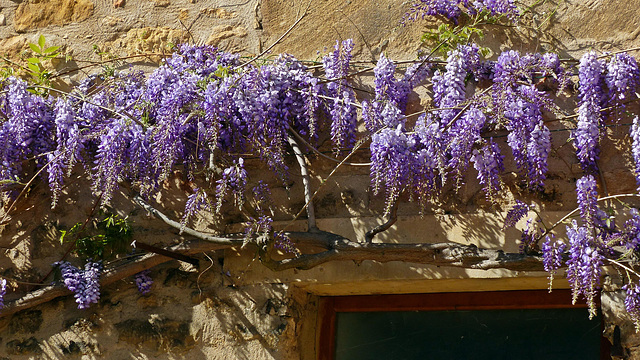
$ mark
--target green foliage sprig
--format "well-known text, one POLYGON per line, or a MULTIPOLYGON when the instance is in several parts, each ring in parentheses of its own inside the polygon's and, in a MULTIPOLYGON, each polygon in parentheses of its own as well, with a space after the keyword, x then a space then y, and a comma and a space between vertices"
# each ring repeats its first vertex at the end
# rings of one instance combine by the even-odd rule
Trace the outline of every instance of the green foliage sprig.
POLYGON ((117 215, 111 214, 107 214, 103 219, 96 222, 93 230, 91 231, 84 227, 82 223, 76 223, 68 230, 60 230, 60 243, 71 242, 75 243, 74 253, 84 258, 99 259, 106 259, 111 258, 118 254, 126 253, 132 238, 132 230, 128 218, 122 218, 117 215))

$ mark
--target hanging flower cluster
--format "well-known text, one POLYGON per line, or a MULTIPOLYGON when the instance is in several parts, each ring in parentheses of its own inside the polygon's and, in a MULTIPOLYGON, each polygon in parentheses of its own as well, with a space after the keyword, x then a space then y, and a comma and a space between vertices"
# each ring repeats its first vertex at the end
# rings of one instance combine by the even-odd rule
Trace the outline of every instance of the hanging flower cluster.
POLYGON ((145 270, 143 271, 138 273, 134 275, 134 281, 139 291, 142 295, 146 295, 147 294, 151 291, 151 287, 153 283, 153 279, 150 276, 150 272, 149 270, 145 270))
POLYGON ((626 296, 624 302, 626 310, 631 319, 636 327, 636 332, 640 332, 640 286, 637 284, 626 284, 621 288, 626 292, 626 296))
POLYGON ((563 262, 563 254, 566 249, 566 245, 564 242, 557 240, 559 241, 552 242, 552 238, 548 236, 542 246, 543 258, 543 262, 545 270, 549 273, 550 289, 555 275, 558 269, 562 266, 563 262))
POLYGON ((354 143, 357 120, 357 115, 355 105, 355 93, 353 89, 348 86, 347 81, 348 72, 351 59, 354 42, 349 38, 341 43, 337 42, 332 53, 323 58, 323 64, 327 79, 332 80, 326 87, 326 94, 333 98, 333 102, 330 107, 331 125, 331 136, 336 148, 348 147, 354 143))
POLYGON ((585 172, 594 172, 598 169, 596 162, 598 158, 599 152, 600 127, 603 123, 601 111, 603 102, 603 87, 604 79, 602 75, 604 68, 603 62, 597 58, 595 52, 589 52, 583 56, 580 62, 579 72, 580 96, 580 105, 578 111, 578 121, 577 128, 574 133, 574 144, 577 150, 578 158, 582 167, 585 172))
POLYGON ((6 291, 7 283, 6 279, 0 279, 0 308, 1 310, 4 306, 4 296, 6 295, 6 291))
MULTIPOLYGON (((66 96, 55 97, 33 94, 25 81, 9 77, 0 83, 0 186, 7 190, 40 169, 51 190, 52 205, 60 204, 70 174, 83 171, 91 181, 93 193, 105 205, 120 193, 120 184, 127 183, 147 198, 159 193, 163 183, 178 170, 194 185, 184 207, 183 226, 202 209, 220 213, 224 202, 231 198, 237 208, 250 203, 257 212, 247 221, 246 240, 272 239, 277 249, 296 255, 295 243, 274 229, 267 183, 254 180, 245 160, 250 156, 270 169, 275 180, 286 187, 290 182, 287 138, 300 134, 311 146, 328 137, 334 150, 350 149, 359 138, 369 142, 372 191, 385 197, 385 213, 405 194, 424 203, 450 190, 462 187, 471 170, 489 199, 497 200, 505 187, 500 179, 510 161, 528 192, 544 190, 552 141, 545 119, 557 110, 552 93, 567 87, 570 76, 555 54, 523 54, 506 50, 494 61, 482 61, 477 45, 463 45, 449 52, 445 63, 438 65, 421 59, 405 70, 382 54, 374 69, 374 94, 361 102, 363 127, 358 127, 358 100, 351 84, 353 41, 340 41, 322 61, 325 74, 318 76, 291 55, 283 55, 266 64, 241 66, 237 56, 212 47, 184 45, 149 76, 136 72, 117 74, 110 78, 90 77, 66 96), (415 118, 406 113, 409 95, 420 85, 432 92, 431 106, 415 118)), ((585 173, 576 183, 581 219, 567 228, 568 240, 546 241, 542 246, 545 268, 553 275, 565 259, 575 298, 584 297, 593 308, 603 262, 619 245, 635 252, 640 246, 640 220, 635 212, 621 229, 599 209, 595 172, 601 126, 606 124, 602 106, 634 97, 638 87, 638 67, 633 57, 616 55, 609 63, 588 52, 579 65, 578 125, 573 134, 576 156, 585 173)), ((74 291, 79 307, 85 308, 99 299, 100 263, 88 262, 83 271, 60 261, 65 286, 74 291)), ((473 9, 506 14, 511 11, 511 1, 455 2, 455 9, 473 9)), ((538 224, 530 219, 523 238, 523 249, 528 253, 538 250, 538 224)), ((532 208, 518 200, 505 220, 505 227, 515 226, 532 208)), ((640 129, 637 118, 631 128, 632 153, 638 175, 640 167, 640 129)), ((449 9, 446 1, 424 2, 426 9, 449 9)), ((135 278, 143 293, 152 282, 142 274, 135 278)))
POLYGON ((100 297, 100 288, 99 279, 103 266, 101 262, 95 262, 88 260, 83 269, 79 269, 68 262, 64 261, 57 262, 52 265, 58 266, 61 272, 63 282, 65 287, 74 293, 74 296, 78 305, 78 309, 86 309, 93 303, 97 303, 100 297))
POLYGON ((453 21, 457 22, 463 11, 469 14, 473 14, 484 11, 488 11, 492 16, 501 15, 505 16, 511 20, 515 20, 519 14, 516 6, 513 0, 424 0, 420 0, 412 5, 411 9, 405 16, 405 20, 415 20, 427 16, 442 15, 453 21))

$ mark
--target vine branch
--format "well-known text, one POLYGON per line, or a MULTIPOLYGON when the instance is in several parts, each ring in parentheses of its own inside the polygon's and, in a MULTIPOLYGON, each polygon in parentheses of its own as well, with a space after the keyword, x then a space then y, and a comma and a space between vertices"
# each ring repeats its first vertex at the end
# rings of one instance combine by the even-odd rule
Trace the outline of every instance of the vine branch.
MULTIPOLYGON (((474 245, 465 245, 453 242, 429 244, 421 243, 403 244, 355 242, 330 232, 319 231, 317 232, 290 232, 285 234, 298 244, 322 247, 327 250, 317 253, 303 254, 297 257, 280 260, 273 260, 266 251, 260 250, 260 258, 263 265, 274 271, 293 269, 307 270, 330 261, 351 261, 360 262, 368 260, 382 263, 396 261, 438 266, 447 266, 471 269, 504 269, 516 271, 544 271, 542 257, 516 253, 506 253, 502 250, 482 249, 474 245)), ((173 254, 192 255, 204 252, 242 246, 243 239, 239 238, 213 236, 185 227, 183 232, 196 238, 162 249, 173 254)), ((150 253, 134 259, 123 259, 118 265, 108 268, 100 279, 101 286, 106 286, 120 280, 173 259, 156 253, 150 253)), ((52 285, 30 292, 19 298, 5 303, 5 308, 0 311, 0 317, 4 317, 73 293, 60 285, 52 285)), ((179 230, 182 226, 136 196, 134 202, 167 224, 179 230)))
POLYGON ((309 205, 306 207, 307 213, 308 230, 311 231, 317 230, 314 207, 311 197, 311 190, 310 179, 307 168, 306 164, 305 159, 297 143, 293 138, 294 137, 289 136, 288 141, 295 155, 300 168, 304 190, 304 196, 305 202, 309 205))
POLYGON ((365 243, 371 243, 374 236, 381 232, 385 231, 395 224, 397 220, 398 201, 395 201, 391 207, 389 214, 389 219, 384 223, 372 229, 365 234, 365 243))

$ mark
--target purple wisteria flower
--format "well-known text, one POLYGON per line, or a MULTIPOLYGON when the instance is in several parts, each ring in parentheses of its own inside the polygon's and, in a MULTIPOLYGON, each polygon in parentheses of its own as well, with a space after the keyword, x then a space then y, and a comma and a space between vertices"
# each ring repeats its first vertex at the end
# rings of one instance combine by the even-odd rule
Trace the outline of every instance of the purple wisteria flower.
POLYGON ((573 303, 575 304, 579 296, 583 296, 589 307, 590 318, 596 315, 597 310, 595 301, 600 283, 603 261, 603 256, 600 250, 596 245, 591 230, 586 227, 578 227, 577 223, 573 220, 572 227, 567 226, 567 236, 569 240, 569 259, 567 262, 567 275, 573 294, 573 303))
POLYGON ((640 120, 638 116, 633 118, 633 123, 630 129, 630 135, 632 139, 631 151, 634 162, 634 173, 636 178, 636 182, 638 186, 638 190, 640 191, 640 120))
POLYGON ((629 210, 631 218, 625 222, 622 232, 622 236, 624 240, 624 244, 627 249, 636 251, 640 250, 640 214, 638 209, 633 208, 629 210))
POLYGON ((609 93, 609 98, 613 101, 625 100, 628 96, 634 96, 640 81, 640 71, 637 62, 635 58, 625 53, 621 53, 613 56, 607 66, 607 72, 605 79, 609 93))
MULTIPOLYGON (((203 209, 211 211, 208 195, 204 190, 199 188, 195 188, 194 193, 189 195, 186 202, 184 211, 183 216, 181 220, 181 231, 183 231, 190 219, 203 209)), ((219 213, 219 209, 217 209, 217 213, 219 213)))
POLYGON ((484 66, 484 62, 480 58, 480 49, 478 45, 474 43, 466 45, 459 45, 456 50, 459 51, 460 55, 463 60, 463 69, 469 73, 472 73, 477 81, 483 78, 484 66))
MULTIPOLYGON (((466 64, 461 52, 456 50, 450 52, 447 61, 446 70, 443 74, 437 70, 432 79, 433 83, 433 98, 434 106, 438 108, 454 108, 461 104, 466 99, 465 80, 467 73, 465 69, 466 64)), ((440 124, 446 127, 449 123, 460 111, 456 109, 449 109, 436 112, 440 117, 440 124)))
POLYGON ((396 65, 383 54, 382 53, 374 69, 374 75, 375 77, 374 82, 376 98, 384 99, 387 98, 397 106, 399 101, 395 87, 396 80, 394 75, 396 70, 396 65))
POLYGON ((551 144, 550 140, 551 136, 549 130, 541 120, 534 128, 530 135, 529 141, 527 145, 527 163, 529 184, 535 188, 543 188, 544 182, 548 168, 548 158, 551 148, 551 144))
POLYGON ((244 158, 240 158, 236 161, 234 161, 233 165, 227 168, 223 171, 222 178, 217 181, 216 192, 217 199, 216 208, 216 213, 220 213, 221 208, 225 197, 227 193, 231 193, 234 199, 234 204, 239 208, 241 208, 245 200, 245 189, 246 191, 248 173, 244 167, 244 158))
MULTIPOLYGON (((26 81, 11 77, 3 82, 3 91, 0 95, 0 105, 2 106, 3 120, 0 126, 0 180, 10 181, 18 181, 21 175, 23 160, 32 155, 39 155, 55 149, 52 133, 54 128, 53 113, 48 99, 32 94, 28 91, 26 81)), ((39 166, 44 165, 45 157, 37 160, 39 166)))
POLYGON ((621 288, 626 292, 626 296, 624 302, 626 310, 629 316, 633 322, 636 329, 636 333, 640 331, 640 284, 626 284, 621 288))
POLYGON ((63 282, 65 287, 74 293, 74 296, 78 305, 78 309, 87 309, 92 303, 96 303, 100 297, 100 288, 99 279, 103 266, 101 262, 94 262, 89 258, 83 269, 79 269, 65 261, 56 262, 52 265, 60 267, 63 282))
POLYGON ((531 208, 531 206, 517 199, 512 207, 507 213, 504 224, 503 228, 505 229, 510 227, 514 227, 519 221, 527 215, 531 208))
POLYGON ((378 101, 371 101, 363 100, 361 104, 362 108, 362 119, 364 123, 367 130, 372 134, 376 133, 379 130, 384 127, 383 118, 382 120, 381 113, 383 103, 378 101))
POLYGON ((418 63, 409 66, 401 79, 395 79, 396 65, 383 54, 381 54, 374 71, 375 78, 374 82, 375 88, 375 100, 379 102, 387 102, 398 108, 402 113, 406 108, 408 97, 415 86, 424 81, 430 70, 428 64, 418 63))
POLYGON ((398 199, 403 190, 408 186, 415 171, 414 165, 415 161, 414 151, 412 150, 416 144, 415 138, 402 131, 401 124, 395 129, 385 128, 373 135, 370 147, 371 153, 371 175, 374 194, 378 194, 383 185, 387 189, 386 213, 390 212, 391 207, 398 199))
POLYGON ((478 173, 478 179, 483 186, 484 184, 484 190, 488 198, 493 199, 500 191, 501 184, 500 179, 500 175, 504 170, 503 161, 504 157, 500 152, 498 145, 492 141, 492 138, 481 150, 474 149, 470 160, 474 163, 474 167, 478 173))
POLYGON ((529 254, 533 250, 537 243, 535 242, 537 230, 533 220, 530 218, 528 218, 524 228, 521 233, 519 248, 520 253, 525 254, 529 254))
POLYGON ((255 208, 259 213, 263 214, 268 211, 272 207, 273 203, 271 196, 271 192, 269 187, 266 183, 261 180, 259 180, 256 186, 253 187, 252 192, 253 197, 255 202, 255 208))
POLYGON ((537 191, 543 188, 546 177, 548 156, 551 149, 550 132, 544 123, 542 115, 543 110, 552 110, 554 106, 548 95, 535 86, 537 73, 552 73, 556 74, 557 70, 552 60, 539 55, 529 55, 521 56, 517 51, 508 51, 501 54, 496 63, 493 77, 495 90, 492 94, 495 122, 504 124, 508 131, 507 142, 512 150, 513 156, 520 172, 526 179, 526 183, 529 188, 537 191))
POLYGON ((468 4, 468 0, 421 0, 411 5, 412 6, 409 11, 405 16, 403 20, 415 21, 419 18, 423 19, 426 16, 442 15, 456 22, 461 13, 459 5, 460 3, 468 4))
POLYGON ((592 175, 586 175, 576 181, 576 187, 578 206, 580 210, 581 218, 587 227, 593 227, 598 211, 597 199, 598 199, 597 185, 595 179, 592 175))
POLYGON ((600 136, 599 125, 601 121, 600 108, 588 102, 584 102, 578 109, 578 122, 577 127, 573 134, 574 138, 574 144, 577 150, 577 155, 584 172, 595 172, 597 167, 596 162, 599 157, 599 140, 600 136))
POLYGON ((420 170, 413 175, 414 191, 422 203, 433 196, 440 184, 444 183, 443 179, 439 184, 436 176, 438 172, 446 179, 446 159, 444 150, 446 147, 442 130, 437 122, 430 114, 429 116, 421 115, 417 121, 414 130, 417 136, 416 142, 417 148, 415 160, 415 167, 420 170))
POLYGON ((578 158, 582 167, 585 172, 594 172, 598 169, 596 163, 599 153, 599 143, 600 133, 599 128, 603 123, 601 111, 603 98, 603 84, 604 80, 602 75, 604 67, 603 62, 597 59, 595 52, 588 52, 581 58, 579 70, 579 77, 580 103, 578 111, 578 123, 573 135, 578 158))
POLYGON ((486 118, 483 112, 476 107, 472 107, 467 111, 456 121, 452 125, 448 133, 448 154, 450 158, 448 164, 455 183, 459 186, 463 177, 463 173, 467 170, 472 153, 473 148, 476 142, 480 140, 481 131, 485 124, 486 118))
POLYGON ((265 215, 261 215, 256 218, 250 216, 246 223, 245 221, 244 237, 243 246, 247 244, 256 238, 255 241, 264 246, 266 242, 273 233, 273 226, 272 228, 273 219, 269 216, 265 215))
POLYGON ((76 162, 81 161, 82 157, 81 153, 84 147, 81 137, 79 124, 75 119, 75 111, 70 101, 61 99, 58 99, 54 108, 57 146, 56 150, 48 155, 49 166, 47 167, 49 184, 52 194, 52 208, 56 206, 63 184, 63 177, 69 176, 76 162))
MULTIPOLYGON (((233 99, 235 111, 230 114, 233 123, 227 126, 238 134, 232 137, 240 141, 233 141, 234 149, 244 151, 248 147, 256 153, 282 181, 286 183, 288 166, 285 161, 286 146, 289 128, 293 128, 301 133, 314 133, 316 129, 315 117, 309 118, 309 113, 316 111, 308 106, 312 103, 317 104, 317 99, 310 102, 307 97, 315 97, 318 93, 317 82, 300 62, 290 56, 281 56, 271 64, 247 70, 235 79, 236 85, 230 84, 234 92, 233 99)), ((356 99, 350 95, 345 104, 352 110, 347 111, 341 107, 331 107, 334 133, 343 140, 355 138, 355 107, 351 106, 356 99)), ((343 95, 351 90, 331 82, 326 86, 334 91, 329 93, 334 101, 343 104, 345 99, 343 95)), ((337 71, 343 68, 339 52, 337 61, 331 62, 333 70, 337 71)), ((217 108, 212 106, 213 112, 217 108)))
POLYGON ((549 273, 549 286, 550 292, 554 276, 558 269, 562 266, 563 258, 563 254, 566 249, 566 244, 559 240, 552 242, 551 236, 547 236, 545 241, 542 246, 543 258, 544 269, 549 273))
POLYGON ((4 308, 4 297, 6 294, 7 283, 6 279, 0 279, 0 309, 4 308))
POLYGON ((483 0, 479 1, 477 0, 473 2, 473 10, 478 11, 486 11, 490 12, 492 16, 501 15, 505 15, 510 21, 515 21, 519 15, 519 12, 513 0, 483 0))
POLYGON ((459 18, 463 11, 472 15, 482 11, 488 11, 492 16, 505 15, 510 21, 515 21, 519 13, 513 0, 479 0, 472 2, 468 0, 420 0, 412 5, 410 9, 404 16, 403 21, 412 21, 429 16, 442 15, 457 23, 459 18))
POLYGON ((274 248, 288 254, 296 255, 297 256, 301 254, 293 242, 285 233, 281 231, 274 232, 274 248))
POLYGON ((352 105, 355 103, 355 92, 348 86, 347 77, 353 50, 353 40, 347 39, 341 43, 337 42, 332 53, 322 58, 326 79, 331 80, 326 86, 328 95, 334 99, 328 108, 332 119, 331 132, 332 139, 336 148, 339 148, 352 145, 355 140, 355 135, 357 119, 356 107, 352 105))
POLYGON ((147 294, 151 291, 151 287, 153 283, 153 279, 150 276, 150 272, 149 270, 145 270, 143 271, 138 273, 134 275, 134 280, 139 292, 143 295, 147 294))
POLYGON ((125 136, 126 127, 125 122, 115 118, 106 134, 100 136, 99 143, 96 156, 94 161, 96 165, 94 168, 96 175, 94 185, 94 193, 101 193, 101 200, 103 204, 108 204, 112 198, 113 194, 118 188, 118 182, 121 180, 127 161, 125 157, 128 144, 126 134, 125 136))

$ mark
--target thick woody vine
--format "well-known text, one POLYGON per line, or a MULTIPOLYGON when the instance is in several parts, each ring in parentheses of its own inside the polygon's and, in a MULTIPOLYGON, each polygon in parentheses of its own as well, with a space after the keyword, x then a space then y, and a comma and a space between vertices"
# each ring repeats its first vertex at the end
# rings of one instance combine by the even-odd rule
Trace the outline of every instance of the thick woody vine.
MULTIPOLYGON (((173 258, 197 264, 197 254, 211 250, 242 246, 255 248, 261 263, 273 270, 308 269, 330 261, 398 261, 478 269, 547 270, 551 277, 564 266, 575 300, 586 299, 592 316, 604 266, 613 266, 627 277, 625 304, 633 322, 640 323, 640 295, 636 259, 640 246, 640 213, 630 206, 626 214, 610 212, 607 201, 626 201, 638 194, 598 194, 600 142, 611 124, 628 127, 634 167, 630 170, 640 182, 640 122, 632 104, 638 100, 639 69, 636 60, 625 52, 610 54, 588 51, 579 61, 563 60, 553 53, 523 54, 511 50, 485 60, 483 50, 472 42, 485 24, 517 22, 522 11, 510 1, 421 1, 413 5, 403 21, 416 21, 426 16, 441 16, 447 24, 424 38, 436 41, 430 54, 412 61, 395 62, 381 54, 374 67, 364 70, 353 65, 351 39, 336 43, 334 50, 323 57, 321 67, 284 54, 270 61, 255 59, 242 61, 239 56, 205 46, 180 45, 153 74, 108 71, 88 77, 67 93, 50 87, 43 62, 56 54, 57 48, 44 46, 44 38, 31 48, 36 54, 22 70, 38 81, 27 81, 15 76, 21 69, 7 70, 0 84, 0 180, 5 200, 2 223, 10 220, 16 204, 35 181, 49 185, 52 207, 62 206, 63 190, 72 173, 82 172, 91 183, 95 199, 90 218, 103 225, 87 229, 88 219, 62 235, 61 241, 70 245, 64 258, 51 266, 60 272, 60 280, 52 285, 30 284, 27 294, 3 304, 0 317, 73 292, 79 308, 89 307, 99 299, 100 287, 132 275, 141 292, 149 292, 153 282, 146 270, 173 258), (583 173, 575 187, 579 208, 554 224, 545 224, 532 215, 522 233, 520 254, 450 242, 399 244, 371 241, 395 223, 400 202, 407 198, 420 203, 423 209, 433 208, 445 191, 459 189, 472 172, 490 201, 497 202, 506 194, 504 158, 512 158, 522 188, 534 195, 544 189, 552 140, 549 122, 564 124, 556 133, 569 135, 583 173), (348 239, 317 227, 313 202, 319 190, 340 167, 369 166, 373 191, 386 200, 380 210, 381 225, 368 231, 363 239, 348 239), (140 243, 132 254, 129 222, 109 212, 112 198, 124 183, 133 203, 190 240, 164 249, 140 243), (293 172, 302 176, 304 206, 291 221, 305 215, 309 231, 295 232, 273 226, 270 185, 246 164, 248 158, 258 158, 283 187, 289 184, 293 172), (229 201, 246 216, 244 234, 208 234, 190 228, 191 221, 206 211, 224 217, 222 207, 229 201), (179 170, 193 186, 180 219, 173 219, 152 203, 165 181, 179 170), (408 97, 418 87, 429 89, 432 104, 418 113, 407 113, 408 97), (308 168, 317 157, 336 164, 315 189, 308 168), (357 96, 353 78, 368 71, 374 73, 374 92, 369 96, 357 96), (565 115, 557 104, 558 97, 573 99, 577 112, 565 115), (355 152, 369 147, 370 163, 353 162, 355 152), (329 137, 332 151, 328 155, 321 141, 329 137), (437 58, 437 52, 446 50, 445 58, 437 58), (300 251, 312 247, 316 249, 312 254, 300 251), (614 221, 624 215, 626 222, 614 221)), ((537 209, 518 199, 507 215, 505 227, 513 226, 537 209)), ((21 279, 1 279, 0 300, 10 288, 19 292, 21 279)))

